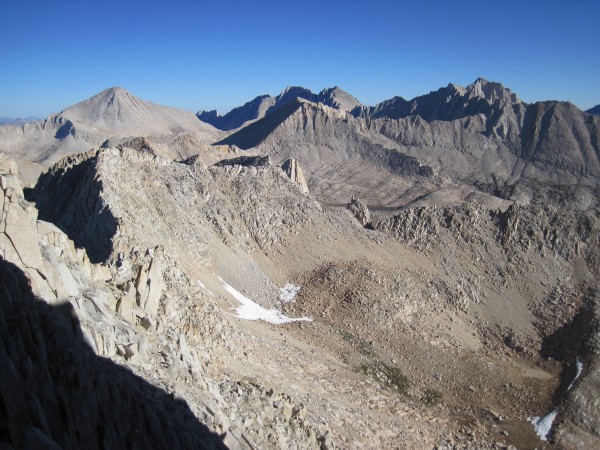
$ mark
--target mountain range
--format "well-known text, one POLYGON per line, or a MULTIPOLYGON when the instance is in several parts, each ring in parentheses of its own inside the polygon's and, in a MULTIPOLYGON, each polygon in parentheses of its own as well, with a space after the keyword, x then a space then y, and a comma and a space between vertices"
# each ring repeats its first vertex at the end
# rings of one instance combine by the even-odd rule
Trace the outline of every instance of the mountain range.
POLYGON ((5 117, 0 117, 0 125, 7 125, 20 126, 24 125, 28 123, 40 121, 41 119, 38 117, 32 116, 28 116, 23 118, 5 117))
POLYGON ((222 116, 213 111, 194 114, 141 100, 122 88, 110 88, 41 122, 18 127, 0 126, 0 150, 18 157, 30 184, 39 172, 64 156, 100 146, 120 145, 134 142, 159 155, 182 160, 194 156, 205 164, 212 164, 222 155, 241 151, 268 154, 279 164, 291 156, 299 159, 312 193, 325 203, 337 204, 345 202, 350 191, 376 207, 404 207, 415 202, 428 204, 429 198, 446 199, 447 204, 455 204, 474 196, 489 205, 499 205, 506 201, 541 203, 549 201, 582 209, 597 205, 599 173, 598 119, 567 102, 549 101, 526 104, 501 84, 480 78, 465 88, 453 84, 407 101, 399 96, 368 108, 337 86, 315 94, 301 87, 289 87, 276 97, 260 96, 222 116), (558 197, 553 194, 558 188, 564 192, 558 197))
POLYGON ((410 100, 398 97, 367 107, 337 87, 315 94, 301 87, 286 88, 279 96, 261 96, 221 117, 214 111, 195 114, 141 100, 122 88, 111 88, 36 123, 0 126, 0 441, 3 448, 179 449, 330 448, 547 449, 600 448, 600 290, 600 117, 558 100, 527 104, 507 87, 480 78, 464 88, 453 84, 410 100))

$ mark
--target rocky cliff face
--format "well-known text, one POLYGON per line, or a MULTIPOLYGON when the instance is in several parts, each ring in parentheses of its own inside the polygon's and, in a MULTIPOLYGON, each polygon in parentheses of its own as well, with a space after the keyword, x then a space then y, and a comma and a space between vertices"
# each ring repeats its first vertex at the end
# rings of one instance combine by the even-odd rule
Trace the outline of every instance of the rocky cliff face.
POLYGON ((300 187, 300 189, 303 193, 308 194, 309 190, 301 168, 299 163, 295 158, 291 158, 286 161, 282 164, 282 169, 291 180, 300 187))
MULTIPOLYGON (((165 307, 184 275, 173 266, 162 247, 149 247, 144 253, 132 247, 127 253, 113 251, 111 242, 109 267, 91 263, 85 250, 76 247, 63 231, 48 222, 36 221, 37 210, 23 199, 14 163, 3 157, 1 169, 3 214, 0 221, 5 241, 1 248, 2 309, 1 331, 5 360, 0 396, 7 412, 1 429, 2 439, 14 448, 78 448, 85 445, 95 448, 129 448, 133 446, 164 448, 255 448, 259 446, 285 446, 300 442, 302 447, 313 449, 329 439, 324 435, 326 428, 312 429, 303 407, 289 397, 260 386, 257 381, 235 383, 217 368, 220 364, 213 358, 226 347, 231 326, 221 322, 221 314, 209 304, 199 305, 188 304, 188 312, 166 319, 165 307), (199 347, 196 342, 199 332, 209 338, 199 347)), ((85 195, 102 196, 102 190, 90 190, 86 183, 92 184, 103 155, 93 152, 56 166, 55 177, 73 181, 72 169, 79 173, 79 186, 69 185, 72 201, 85 195)), ((101 223, 89 210, 78 216, 62 203, 58 211, 65 211, 69 221, 101 223)), ((139 162, 148 158, 160 167, 161 161, 141 151, 139 162)), ((82 243, 94 249, 93 238, 84 238, 82 243)), ((62 189, 59 183, 46 185, 48 189, 62 189)), ((97 236, 114 231, 100 227, 97 236)), ((172 303, 167 309, 172 314, 178 307, 172 303)))
POLYGON ((540 102, 528 106, 524 117, 521 135, 521 146, 519 156, 539 169, 549 172, 561 172, 577 177, 591 177, 598 178, 600 171, 600 149, 598 145, 600 120, 585 115, 572 104, 561 102, 540 102))
POLYGON ((364 107, 336 88, 315 95, 299 88, 286 90, 277 100, 277 106, 267 109, 264 116, 256 116, 257 122, 242 128, 222 142, 272 155, 279 162, 291 156, 299 159, 304 168, 311 191, 326 203, 344 203, 340 190, 356 192, 370 204, 388 206, 401 206, 437 189, 442 190, 456 186, 468 186, 474 190, 520 203, 551 204, 563 207, 572 205, 577 209, 587 209, 598 188, 598 153, 599 131, 597 120, 583 113, 571 104, 551 101, 526 105, 512 92, 499 83, 479 79, 466 87, 452 85, 408 101, 398 96, 373 107, 364 107), (390 156, 395 157, 398 153, 415 158, 421 166, 427 166, 442 177, 443 183, 418 189, 406 177, 406 169, 399 174, 404 180, 383 185, 375 179, 379 176, 372 172, 358 183, 349 173, 359 171, 350 161, 358 154, 385 167, 390 156), (321 167, 330 167, 324 153, 344 161, 344 169, 336 171, 325 169, 318 173, 321 167), (331 110, 324 108, 308 108, 309 102, 331 106, 331 110), (558 189, 566 191, 563 202, 552 193, 558 189), (294 97, 304 99, 301 113, 294 97), (369 184, 369 189, 357 190, 357 185, 369 184), (374 149, 383 147, 388 151, 382 152, 374 149))
POLYGON ((20 269, 4 259, 0 259, 0 278, 2 285, 0 316, 0 358, 2 362, 0 389, 1 417, 0 438, 7 449, 31 448, 52 450, 84 448, 97 449, 106 448, 125 449, 133 447, 171 449, 206 448, 225 448, 221 436, 211 431, 197 419, 184 401, 176 400, 165 391, 155 387, 142 378, 104 358, 99 358, 85 341, 75 309, 67 302, 53 307, 33 295, 28 280, 20 269))
POLYGON ((325 89, 318 94, 315 94, 309 90, 301 87, 288 87, 275 97, 265 95, 257 97, 251 101, 246 103, 242 106, 235 108, 223 116, 218 115, 217 111, 202 111, 197 113, 197 117, 201 120, 214 126, 219 129, 226 131, 233 130, 249 124, 266 116, 276 111, 289 103, 294 101, 298 98, 310 101, 324 104, 333 108, 345 111, 350 111, 363 106, 356 99, 343 90, 337 87, 325 89))
POLYGON ((270 155, 274 162, 281 164, 291 156, 300 162, 312 193, 323 202, 344 204, 347 200, 349 187, 355 188, 357 194, 378 204, 387 204, 392 198, 396 200, 411 186, 419 183, 422 190, 435 183, 433 170, 416 159, 396 150, 394 143, 385 139, 377 139, 366 130, 362 123, 345 112, 305 101, 295 101, 255 123, 231 135, 220 143, 232 145, 270 155), (382 186, 383 177, 389 183, 387 187, 382 186))
POLYGON ((361 202, 357 198, 353 196, 350 202, 348 203, 347 208, 350 211, 363 227, 371 227, 372 229, 371 216, 368 207, 361 202))
POLYGON ((131 372, 97 356, 114 354, 114 340, 127 339, 127 326, 114 322, 107 311, 116 291, 105 283, 112 277, 108 268, 90 263, 84 250, 76 248, 63 232, 51 224, 36 220, 36 209, 24 200, 17 176, 15 163, 2 155, 0 162, 2 213, 0 220, 4 240, 0 256, 0 351, 2 379, 0 386, 0 400, 2 408, 1 440, 11 448, 130 448, 134 446, 164 448, 223 448, 222 438, 198 421, 185 402, 177 402, 164 391, 151 385, 131 372), (103 325, 112 327, 112 331, 102 330, 103 325))
MULTIPOLYGON (((589 332, 585 337, 587 338, 585 344, 587 357, 580 357, 580 363, 585 366, 585 378, 576 380, 573 384, 572 391, 566 398, 562 408, 559 425, 555 439, 559 448, 569 449, 574 448, 594 448, 598 446, 600 425, 599 421, 600 413, 600 406, 597 400, 598 383, 600 382, 600 369, 598 357, 600 346, 600 321, 598 292, 595 292, 593 300, 589 305, 589 318, 585 321, 589 323, 589 332)), ((577 369, 569 371, 574 378, 577 373, 577 369)))
POLYGON ((521 102, 516 95, 499 83, 491 82, 480 78, 465 88, 451 83, 446 87, 422 96, 418 96, 411 100, 406 100, 400 96, 382 102, 372 107, 355 108, 352 112, 356 117, 369 118, 375 119, 380 118, 398 119, 410 116, 418 116, 429 122, 438 120, 445 121, 452 121, 480 114, 491 116, 504 108, 519 108, 521 102))

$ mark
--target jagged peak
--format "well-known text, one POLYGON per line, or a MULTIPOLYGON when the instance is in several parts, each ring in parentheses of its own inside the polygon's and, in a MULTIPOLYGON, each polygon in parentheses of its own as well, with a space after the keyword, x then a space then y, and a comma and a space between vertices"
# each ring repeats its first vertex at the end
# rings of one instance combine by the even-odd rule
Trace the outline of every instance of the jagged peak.
POLYGON ((453 83, 449 83, 445 90, 449 90, 458 94, 459 95, 463 95, 467 92, 466 88, 460 85, 453 83))
POLYGON ((320 94, 327 93, 341 93, 350 95, 347 92, 338 86, 337 85, 335 86, 323 89, 320 94))
POLYGON ((491 82, 486 79, 482 77, 478 77, 471 85, 481 84, 482 85, 488 84, 491 82))
POLYGON ((346 111, 350 111, 357 107, 363 106, 356 98, 338 86, 333 86, 335 87, 323 89, 318 96, 317 101, 334 108, 346 111))
POLYGON ((466 91, 469 95, 483 98, 493 103, 494 102, 499 99, 506 102, 513 103, 521 103, 521 100, 509 89, 503 86, 501 83, 497 82, 489 81, 483 77, 479 77, 472 83, 466 87, 466 91))
POLYGON ((278 98, 281 98, 285 96, 300 94, 307 94, 314 95, 311 90, 300 86, 288 86, 279 94, 278 98))

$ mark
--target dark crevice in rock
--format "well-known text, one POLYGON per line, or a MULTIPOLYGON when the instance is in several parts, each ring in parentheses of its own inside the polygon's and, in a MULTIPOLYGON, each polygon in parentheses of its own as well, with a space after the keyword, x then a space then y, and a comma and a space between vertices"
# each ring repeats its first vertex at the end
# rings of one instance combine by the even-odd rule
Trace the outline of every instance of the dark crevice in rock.
POLYGON ((246 167, 259 167, 270 166, 271 162, 269 156, 242 156, 234 158, 221 160, 214 165, 218 167, 231 166, 238 165, 246 167))

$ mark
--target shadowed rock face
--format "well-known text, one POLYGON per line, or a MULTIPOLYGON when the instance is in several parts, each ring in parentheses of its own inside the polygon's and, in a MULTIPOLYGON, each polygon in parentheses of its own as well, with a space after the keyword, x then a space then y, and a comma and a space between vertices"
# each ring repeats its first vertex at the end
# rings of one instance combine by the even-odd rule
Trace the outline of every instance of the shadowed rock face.
POLYGON ((363 227, 368 227, 372 228, 371 219, 370 213, 367 206, 365 205, 358 199, 353 196, 350 202, 347 206, 347 209, 351 211, 354 216, 359 222, 363 227))
POLYGON ((398 119, 409 116, 419 116, 429 122, 436 120, 451 121, 479 114, 491 115, 494 111, 501 108, 520 105, 521 102, 516 95, 499 83, 491 82, 480 78, 465 88, 454 84, 415 98, 411 100, 406 100, 401 97, 396 97, 382 102, 372 107, 364 107, 360 109, 355 109, 351 112, 358 117, 375 119, 380 118, 398 119))
POLYGON ((97 357, 83 340, 83 335, 76 316, 70 304, 51 306, 33 296, 27 279, 20 269, 0 257, 0 439, 9 449, 26 448, 49 449, 103 449, 158 448, 163 449, 224 448, 220 438, 196 419, 185 402, 176 400, 165 392, 149 384, 143 379, 107 359, 97 357))
POLYGON ((600 149, 598 145, 599 122, 592 118, 587 118, 572 104, 565 102, 540 102, 528 106, 524 116, 521 134, 521 144, 519 156, 544 171, 561 171, 578 176, 591 177, 600 177, 600 149))
POLYGON ((600 105, 597 105, 587 110, 586 111, 587 113, 595 115, 600 115, 600 105))
POLYGON ((85 247, 92 262, 106 261, 112 250, 111 240, 117 230, 117 222, 109 208, 105 207, 101 196, 102 186, 102 180, 94 176, 97 152, 92 151, 77 157, 67 157, 50 171, 41 176, 36 188, 27 192, 28 199, 35 201, 40 214, 40 219, 54 223, 71 237, 77 247, 85 247))

